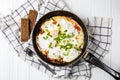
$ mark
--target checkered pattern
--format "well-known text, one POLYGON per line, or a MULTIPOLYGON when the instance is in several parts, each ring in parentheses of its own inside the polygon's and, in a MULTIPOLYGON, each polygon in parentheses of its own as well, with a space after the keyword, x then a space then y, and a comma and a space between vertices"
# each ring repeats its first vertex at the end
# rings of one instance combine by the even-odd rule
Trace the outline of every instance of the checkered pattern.
MULTIPOLYGON (((39 70, 44 72, 45 73, 51 75, 49 76, 58 77, 63 77, 65 78, 77 76, 83 76, 84 78, 84 80, 89 80, 91 76, 91 68, 89 64, 85 62, 80 62, 76 65, 72 67, 60 67, 62 68, 57 67, 48 65, 58 74, 54 75, 48 70, 43 66, 41 64, 35 57, 31 57, 24 52, 24 49, 27 47, 34 51, 32 45, 31 39, 27 42, 26 43, 22 43, 20 40, 20 19, 27 16, 29 12, 30 9, 33 9, 38 11, 37 22, 40 17, 47 13, 51 11, 58 10, 69 10, 65 4, 62 0, 27 0, 26 3, 25 3, 22 5, 11 14, 4 17, 0 18, 0 24, 1 30, 5 37, 8 41, 11 46, 12 44, 12 46, 17 53, 18 56, 23 60, 29 64, 35 67, 39 70)), ((111 42, 111 33, 112 19, 99 18, 95 17, 93 17, 89 18, 83 19, 83 21, 86 25, 91 36, 90 37, 88 48, 87 50, 92 53, 97 57, 101 59, 103 58, 106 53, 108 53, 111 42)))
POLYGON ((84 23, 87 25, 88 31, 90 35, 90 39, 88 49, 88 51, 92 53, 97 57, 100 59, 101 59, 106 55, 104 54, 108 53, 110 47, 111 41, 111 36, 112 32, 111 29, 112 23, 112 19, 110 18, 104 18, 92 17, 90 18, 84 19, 84 23))

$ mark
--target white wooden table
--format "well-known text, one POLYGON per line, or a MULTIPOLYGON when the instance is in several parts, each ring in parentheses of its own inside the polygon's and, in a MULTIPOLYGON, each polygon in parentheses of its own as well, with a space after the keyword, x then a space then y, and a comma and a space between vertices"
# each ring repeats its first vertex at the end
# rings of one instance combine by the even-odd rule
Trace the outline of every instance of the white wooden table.
MULTIPOLYGON (((75 13, 82 17, 96 16, 103 17, 112 17, 113 19, 112 36, 112 43, 110 51, 108 55, 106 55, 105 59, 102 61, 104 62, 108 65, 113 68, 119 72, 120 72, 120 46, 119 48, 120 42, 120 0, 64 0, 67 4, 74 12, 75 13)), ((0 33, 0 80, 57 80, 48 76, 43 73, 38 71, 34 68, 28 65, 19 59, 16 55, 16 53, 10 45, 8 45, 4 39, 1 32, 0 33)), ((25 0, 0 0, 0 13, 5 14, 3 15, 9 14, 11 10, 13 10, 19 6, 21 4, 25 2, 25 0)), ((101 70, 97 68, 96 68, 92 70, 92 76, 91 80, 114 80, 113 78, 108 75, 108 74, 101 70)), ((59 79, 62 80, 64 79, 59 79)))

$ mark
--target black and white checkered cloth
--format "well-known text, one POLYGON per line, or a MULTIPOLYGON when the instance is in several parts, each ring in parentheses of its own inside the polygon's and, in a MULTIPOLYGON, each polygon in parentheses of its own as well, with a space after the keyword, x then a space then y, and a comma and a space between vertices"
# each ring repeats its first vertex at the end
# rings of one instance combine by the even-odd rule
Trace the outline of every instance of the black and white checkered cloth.
MULTIPOLYGON (((58 10, 69 10, 66 5, 62 0, 27 0, 26 3, 25 3, 22 5, 11 14, 4 17, 0 18, 0 24, 1 30, 5 37, 9 42, 9 43, 14 49, 17 53, 18 56, 23 60, 31 65, 35 67, 39 70, 44 72, 45 73, 51 75, 49 76, 58 77, 62 77, 66 78, 72 76, 72 77, 77 76, 82 76, 85 78, 81 80, 86 80, 90 79, 91 75, 91 68, 88 63, 85 62, 79 63, 76 65, 72 67, 61 67, 61 68, 53 66, 49 66, 58 74, 54 75, 48 70, 43 66, 41 64, 35 57, 31 57, 24 52, 24 50, 27 46, 28 47, 33 50, 32 44, 30 39, 28 42, 24 43, 23 44, 20 40, 20 19, 27 16, 29 12, 30 9, 34 9, 38 11, 38 15, 36 23, 40 17, 47 13, 51 11, 58 10)), ((103 58, 106 53, 108 53, 111 42, 111 33, 112 19, 108 18, 105 19, 105 18, 92 17, 90 18, 83 19, 83 21, 86 25, 88 29, 88 31, 92 37, 89 42, 89 45, 87 50, 92 53, 97 57, 101 59, 103 58)))

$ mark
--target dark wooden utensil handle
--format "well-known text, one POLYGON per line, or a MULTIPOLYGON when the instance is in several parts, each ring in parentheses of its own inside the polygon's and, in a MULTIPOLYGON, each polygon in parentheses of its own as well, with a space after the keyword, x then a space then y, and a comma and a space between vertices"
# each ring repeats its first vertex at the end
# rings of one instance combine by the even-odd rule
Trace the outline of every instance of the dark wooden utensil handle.
POLYGON ((114 78, 116 79, 114 80, 120 80, 120 73, 114 70, 102 62, 92 54, 90 53, 88 53, 87 57, 86 55, 85 61, 94 65, 100 68, 108 73, 114 78))

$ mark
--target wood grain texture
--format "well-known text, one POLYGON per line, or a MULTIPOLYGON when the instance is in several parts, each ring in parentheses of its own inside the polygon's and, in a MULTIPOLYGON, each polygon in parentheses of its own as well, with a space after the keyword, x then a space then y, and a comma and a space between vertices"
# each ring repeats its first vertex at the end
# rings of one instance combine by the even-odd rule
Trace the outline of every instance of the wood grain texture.
POLYGON ((21 32, 21 42, 25 42, 28 41, 29 37, 30 39, 29 32, 29 19, 27 18, 21 18, 21 30, 20 28, 21 32))
MULTIPOLYGON (((112 17, 113 19, 112 36, 112 40, 111 51, 110 49, 109 54, 106 55, 103 61, 104 62, 108 65, 110 66, 119 72, 120 72, 120 59, 119 61, 120 55, 119 45, 120 37, 120 4, 120 0, 64 0, 72 11, 82 18, 91 16, 108 17, 112 17)), ((22 61, 18 58, 15 52, 11 46, 7 44, 5 40, 3 37, 1 31, 0 34, 0 69, 0 80, 66 80, 64 79, 55 79, 48 76, 43 73, 38 71, 34 68, 28 65, 22 61)), ((91 80, 114 80, 113 78, 108 75, 108 74, 101 70, 97 68, 96 68, 92 70, 92 76, 91 80)), ((0 3, 0 7, 3 7, 4 4, 8 6, 4 6, 5 9, 10 9, 9 6, 12 6, 11 9, 15 9, 15 5, 16 6, 18 7, 23 0, 9 0, 9 1, 13 1, 13 3, 5 3, 3 4, 1 0, 0 3), (16 3, 18 4, 15 4, 16 3)), ((69 80, 83 80, 79 78, 77 78, 79 79, 74 78, 69 80)), ((7 1, 8 0, 6 0, 3 2, 7 1)), ((3 11, 4 10, 0 10, 1 11, 3 11)), ((3 12, 4 14, 5 12, 5 11, 3 12)), ((7 10, 6 13, 8 12, 7 10)), ((0 12, 1 14, 2 12, 0 12)))
POLYGON ((35 23, 38 13, 36 10, 29 10, 28 18, 30 22, 29 21, 29 26, 30 34, 35 26, 35 23))

